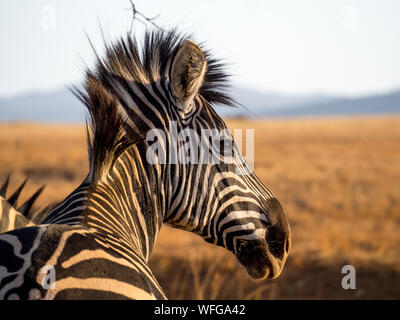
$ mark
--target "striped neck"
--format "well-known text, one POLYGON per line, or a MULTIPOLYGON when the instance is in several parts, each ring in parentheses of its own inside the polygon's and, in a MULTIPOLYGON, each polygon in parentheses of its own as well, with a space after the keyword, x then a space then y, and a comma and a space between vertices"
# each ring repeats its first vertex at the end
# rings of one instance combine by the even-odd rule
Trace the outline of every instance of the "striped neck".
POLYGON ((162 224, 166 209, 164 194, 164 186, 160 184, 162 174, 159 166, 143 166, 145 154, 142 155, 140 146, 133 146, 120 156, 104 179, 98 182, 95 188, 89 188, 87 206, 84 212, 84 224, 93 232, 97 239, 124 255, 134 252, 139 254, 147 262, 151 253, 162 224))
POLYGON ((104 178, 94 184, 87 179, 62 202, 48 214, 42 224, 57 224, 80 225, 88 228, 102 244, 119 252, 124 256, 130 256, 134 253, 147 261, 153 248, 164 218, 166 209, 164 184, 161 184, 164 169, 159 166, 144 166, 146 155, 140 151, 144 149, 140 142, 138 146, 132 146, 120 156, 104 178))
POLYGON ((90 183, 87 178, 77 188, 60 203, 53 209, 47 214, 41 222, 43 224, 56 224, 77 225, 81 225, 83 220, 83 212, 86 207, 87 197, 88 190, 90 186, 90 183))

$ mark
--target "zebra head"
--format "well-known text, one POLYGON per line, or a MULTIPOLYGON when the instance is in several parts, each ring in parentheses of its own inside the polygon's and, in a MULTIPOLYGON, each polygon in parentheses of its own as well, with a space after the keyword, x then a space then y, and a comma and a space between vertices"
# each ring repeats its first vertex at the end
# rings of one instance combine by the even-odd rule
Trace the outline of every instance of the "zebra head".
MULTIPOLYGON (((202 86, 210 85, 210 80, 207 80, 207 73, 217 74, 212 60, 210 64, 200 46, 190 40, 184 40, 180 44, 170 63, 169 78, 170 87, 173 97, 171 105, 178 111, 174 119, 178 123, 177 127, 187 131, 175 140, 178 151, 178 162, 183 160, 184 164, 179 165, 175 176, 177 185, 166 221, 174 226, 199 233, 207 241, 224 247, 233 252, 241 264, 243 264, 251 277, 255 278, 276 277, 280 274, 288 253, 290 244, 290 231, 285 212, 279 202, 250 169, 241 155, 229 132, 225 123, 215 112, 206 94, 202 95, 202 86), (181 143, 186 144, 186 149, 181 143)), ((218 74, 220 78, 224 78, 222 74, 218 74)), ((172 140, 170 131, 169 141, 172 140)), ((171 143, 170 148, 175 144, 171 143)))
POLYGON ((235 101, 225 92, 227 75, 222 64, 194 42, 174 31, 166 32, 157 30, 146 35, 141 52, 136 41, 130 37, 106 48, 106 59, 99 59, 95 71, 89 71, 88 76, 97 80, 118 99, 121 112, 127 120, 127 130, 146 135, 146 139, 137 146, 145 166, 157 166, 159 175, 160 192, 164 193, 163 221, 172 226, 199 234, 208 242, 224 247, 233 252, 252 278, 276 278, 280 273, 286 260, 290 245, 290 230, 286 214, 280 203, 249 168, 232 138, 224 121, 218 116, 213 107, 217 103, 233 105, 235 101))

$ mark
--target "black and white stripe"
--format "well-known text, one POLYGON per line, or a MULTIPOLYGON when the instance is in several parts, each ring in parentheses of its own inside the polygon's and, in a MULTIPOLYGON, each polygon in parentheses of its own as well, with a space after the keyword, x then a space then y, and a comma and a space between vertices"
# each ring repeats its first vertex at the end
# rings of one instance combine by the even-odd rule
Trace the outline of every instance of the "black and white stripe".
MULTIPOLYGON (((177 132, 189 128, 200 135, 204 129, 227 130, 225 123, 215 112, 212 105, 216 103, 233 104, 233 100, 224 92, 227 76, 223 70, 223 65, 185 36, 175 31, 146 33, 141 52, 136 40, 129 37, 113 45, 106 45, 105 59, 98 58, 95 69, 87 72, 84 90, 74 91, 89 110, 91 127, 89 146, 90 173, 79 187, 44 218, 39 226, 17 230, 0 236, 0 251, 5 252, 0 263, 0 298, 165 298, 147 263, 163 222, 196 233, 207 241, 224 247, 233 252, 252 278, 277 277, 282 270, 290 246, 290 230, 282 207, 272 194, 248 168, 235 145, 232 146, 235 155, 233 163, 173 163, 168 152, 176 146, 175 133, 171 129, 171 123, 175 124, 177 132), (163 132, 166 139, 160 142, 166 158, 166 163, 148 163, 146 156, 152 142, 145 139, 147 133, 155 129, 163 132), (55 288, 45 289, 41 284, 44 266, 54 267, 56 276, 55 288), (27 262, 11 276, 8 267, 16 261, 19 252, 30 253, 20 258, 27 262)), ((224 146, 219 157, 223 158, 224 146)))

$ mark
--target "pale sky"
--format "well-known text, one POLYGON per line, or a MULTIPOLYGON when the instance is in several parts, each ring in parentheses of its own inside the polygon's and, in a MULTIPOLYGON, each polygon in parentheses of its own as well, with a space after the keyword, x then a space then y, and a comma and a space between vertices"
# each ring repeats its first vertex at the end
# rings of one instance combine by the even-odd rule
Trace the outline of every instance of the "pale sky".
MULTIPOLYGON (((194 1, 172 0, 135 0, 136 8, 149 17, 161 14, 157 21, 162 26, 177 26, 179 30, 195 34, 195 41, 203 42, 219 56, 230 63, 234 83, 261 90, 299 94, 319 93, 352 95, 362 95, 393 90, 400 88, 400 0, 301 0, 247 1, 209 0, 194 1)), ((85 60, 90 66, 94 59, 84 31, 93 39, 97 48, 102 49, 99 28, 99 20, 107 36, 111 38, 124 34, 130 27, 131 13, 124 9, 129 7, 128 0, 6 0, 0 2, 0 96, 10 96, 28 92, 49 90, 80 82, 85 60)), ((143 30, 140 23, 136 23, 137 34, 143 30)))

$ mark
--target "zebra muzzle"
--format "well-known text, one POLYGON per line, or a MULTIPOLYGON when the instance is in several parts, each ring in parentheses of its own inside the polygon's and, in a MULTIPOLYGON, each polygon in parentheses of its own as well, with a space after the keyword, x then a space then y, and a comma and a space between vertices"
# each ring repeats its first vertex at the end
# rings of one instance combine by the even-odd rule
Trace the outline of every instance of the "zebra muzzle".
POLYGON ((277 257, 275 254, 276 248, 272 249, 267 245, 257 240, 255 241, 241 241, 235 255, 238 260, 245 268, 249 276, 254 279, 263 279, 268 278, 272 279, 278 277, 281 273, 285 263, 287 255, 286 249, 283 249, 283 254, 277 257))

